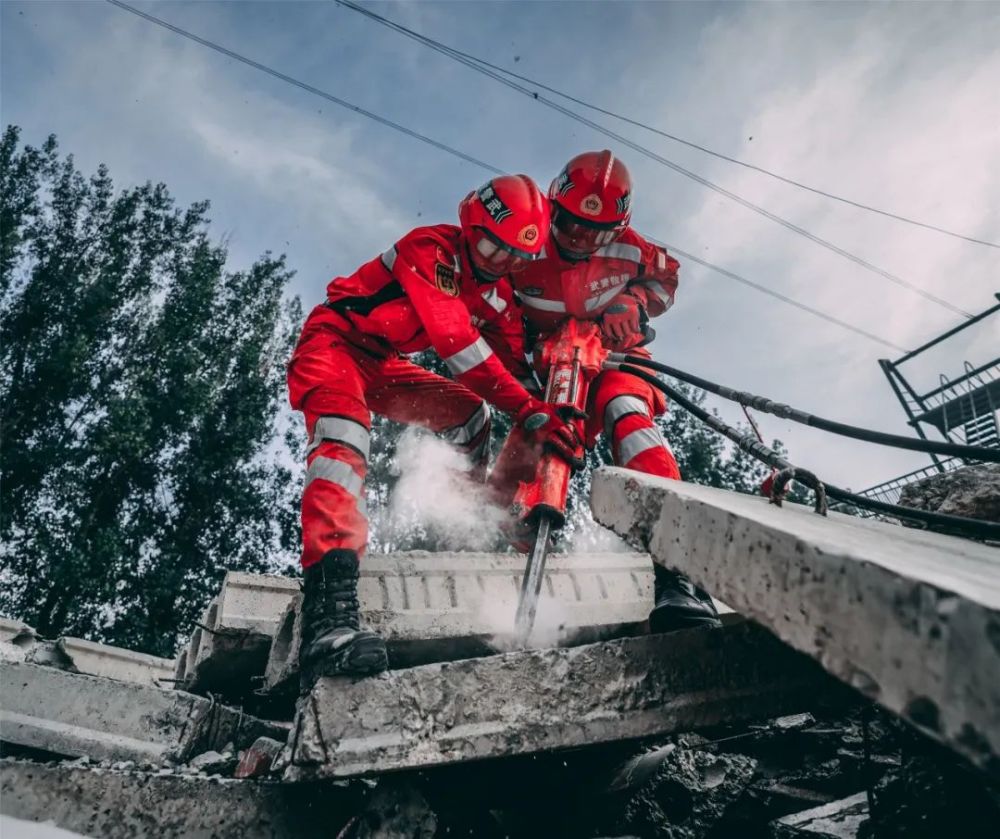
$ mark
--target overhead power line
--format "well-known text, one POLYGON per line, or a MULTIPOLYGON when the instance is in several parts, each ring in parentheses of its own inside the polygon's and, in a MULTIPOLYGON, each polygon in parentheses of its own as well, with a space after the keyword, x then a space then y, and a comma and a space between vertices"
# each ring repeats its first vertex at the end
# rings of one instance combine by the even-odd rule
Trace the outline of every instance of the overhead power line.
POLYGON ((469 58, 450 47, 347 0, 336 0, 339 4, 399 33, 508 87, 612 139, 751 210, 899 286, 905 288, 954 313, 970 319, 972 314, 906 280, 764 208, 596 122, 493 71, 478 59, 469 58))
MULTIPOLYGON (((377 122, 465 161, 478 166, 493 174, 503 174, 502 170, 440 142, 301 81, 147 13, 141 11, 119 0, 106 0, 110 4, 228 57, 377 122)), ((734 280, 819 318, 873 341, 903 352, 907 350, 873 334, 824 312, 672 246, 657 242, 674 252, 734 280)))
MULTIPOLYGON (((885 210, 814 187, 766 168, 722 153, 654 126, 597 105, 555 88, 544 83, 455 48, 448 45, 447 49, 462 57, 512 78, 526 83, 576 104, 717 158, 759 173, 804 190, 854 207, 905 223, 937 232, 973 243, 1000 249, 1000 244, 981 239, 885 210)), ((357 6, 353 3, 336 0, 346 7, 357 6)))
POLYGON ((673 245, 645 236, 648 240, 665 247, 669 252, 701 265, 744 285, 767 294, 799 309, 875 342, 897 351, 905 353, 906 349, 890 341, 820 310, 764 286, 722 267, 713 264, 689 252, 683 250, 673 245))
POLYGON ((184 37, 276 78, 352 111, 455 156, 465 161, 481 167, 496 174, 502 174, 501 170, 497 169, 478 159, 445 144, 315 87, 230 50, 212 41, 205 39, 118 0, 106 0, 111 4, 184 37))

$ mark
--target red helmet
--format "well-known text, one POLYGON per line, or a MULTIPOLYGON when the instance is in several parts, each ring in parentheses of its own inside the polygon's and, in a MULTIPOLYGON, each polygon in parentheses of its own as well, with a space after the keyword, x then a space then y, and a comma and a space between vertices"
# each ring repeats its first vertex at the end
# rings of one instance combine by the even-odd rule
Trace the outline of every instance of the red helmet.
POLYGON ((617 239, 630 222, 632 182, 627 167, 608 150, 597 152, 586 152, 571 159, 550 187, 549 194, 552 204, 552 236, 561 250, 573 255, 586 256, 617 239))
POLYGON ((550 222, 550 210, 549 203, 533 180, 525 175, 502 175, 494 178, 466 197, 459 206, 460 223, 474 266, 483 273, 496 277, 521 270, 530 262, 539 258, 550 222))

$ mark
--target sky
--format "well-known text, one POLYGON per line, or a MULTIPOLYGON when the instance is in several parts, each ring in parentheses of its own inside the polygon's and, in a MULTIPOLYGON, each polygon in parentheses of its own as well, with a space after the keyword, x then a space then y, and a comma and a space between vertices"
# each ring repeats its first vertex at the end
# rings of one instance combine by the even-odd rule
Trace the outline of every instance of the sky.
MULTIPOLYGON (((554 3, 368 3, 369 8, 428 36, 576 96, 718 151, 848 198, 992 242, 1000 236, 1000 3, 554 3)), ((0 3, 0 119, 21 126, 23 141, 37 146, 52 132, 86 172, 106 162, 119 186, 163 180, 181 204, 210 199, 213 235, 228 242, 232 269, 245 267, 264 251, 284 252, 296 274, 290 289, 309 310, 333 276, 349 273, 417 225, 455 221, 458 201, 490 176, 483 170, 102 2, 4 2, 0 3)), ((529 174, 545 187, 569 158, 583 150, 610 148, 632 169, 634 225, 639 230, 908 349, 962 321, 960 317, 594 131, 333 2, 136 2, 134 6, 502 169, 529 174)), ((655 358, 696 374, 848 423, 907 434, 906 419, 877 362, 902 354, 682 259, 676 306, 656 323, 655 358)), ((1000 288, 1000 251, 848 207, 600 115, 586 114, 612 130, 970 313, 989 308, 1000 288)), ((766 438, 782 438, 793 461, 832 483, 859 489, 929 464, 928 457, 837 438, 766 415, 756 416, 766 438)), ((995 316, 907 370, 920 388, 994 358, 1000 345, 1000 317, 995 316)), ((738 407, 711 399, 729 422, 743 419, 738 407)))

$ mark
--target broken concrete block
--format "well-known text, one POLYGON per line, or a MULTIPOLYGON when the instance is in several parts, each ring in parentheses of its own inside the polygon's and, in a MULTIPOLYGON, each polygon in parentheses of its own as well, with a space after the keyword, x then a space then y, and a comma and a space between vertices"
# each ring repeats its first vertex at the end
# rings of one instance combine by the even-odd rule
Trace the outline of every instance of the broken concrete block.
POLYGON ((117 647, 69 637, 62 637, 55 642, 56 647, 66 657, 73 672, 148 685, 170 687, 173 681, 174 661, 117 647))
MULTIPOLYGON (((210 603, 193 633, 186 651, 182 651, 183 665, 178 665, 174 676, 180 689, 201 694, 216 694, 228 701, 238 701, 246 697, 255 689, 260 687, 273 637, 254 628, 254 621, 244 613, 232 610, 228 614, 239 625, 228 625, 220 604, 226 599, 225 582, 223 592, 210 603)), ((244 604, 252 598, 244 590, 235 601, 244 604)), ((226 578, 227 583, 231 576, 245 577, 250 575, 234 575, 231 571, 226 578)), ((266 601, 269 608, 272 601, 266 601)))
POLYGON ((336 785, 325 785, 322 790, 304 786, 176 774, 94 768, 67 764, 42 764, 18 760, 0 759, 0 813, 17 819, 54 824, 63 829, 102 839, 131 839, 145 836, 166 839, 295 839, 314 836, 336 836, 360 805, 358 793, 336 785))
POLYGON ((214 628, 242 629, 273 637, 277 629, 277 624, 290 598, 300 590, 300 581, 296 578, 274 575, 263 575, 229 571, 225 576, 218 600, 218 608, 214 628))
POLYGON ((868 805, 866 793, 862 792, 849 797, 784 817, 773 823, 772 839, 856 839, 860 827, 868 818, 868 805))
POLYGON ((235 778, 241 779, 263 777, 268 773, 274 760, 280 752, 284 743, 268 737, 260 737, 251 744, 241 755, 234 774, 235 778))
POLYGON ((632 739, 732 721, 774 716, 806 706, 825 679, 819 668, 754 626, 740 624, 716 630, 693 631, 626 639, 565 649, 533 650, 399 670, 362 680, 322 678, 309 696, 300 701, 292 737, 281 759, 288 780, 322 777, 346 777, 632 739))
POLYGON ((210 748, 221 749, 230 739, 241 748, 263 734, 283 739, 282 729, 206 699, 181 692, 74 673, 32 664, 1 664, 0 669, 0 740, 61 755, 86 756, 98 760, 133 760, 146 761, 181 760, 210 748))
MULTIPOLYGON (((498 554, 413 552, 366 557, 360 568, 359 593, 363 623, 387 639, 391 668, 398 669, 434 662, 487 655, 504 648, 512 637, 524 557, 498 554)), ((539 617, 529 646, 556 646, 597 641, 637 632, 652 606, 652 563, 647 554, 558 554, 549 558, 539 617)), ((291 599, 280 621, 265 673, 265 684, 272 692, 297 682, 298 657, 301 640, 300 594, 291 599)))
POLYGON ((835 514, 823 517, 795 504, 777 508, 765 499, 608 468, 595 472, 591 500, 595 519, 649 550, 657 562, 683 573, 741 613, 763 625, 793 647, 814 657, 831 673, 995 775, 1000 776, 1000 651, 997 628, 1000 624, 1000 550, 967 540, 835 514))
POLYGON ((918 509, 990 521, 1000 521, 1000 464, 977 464, 945 472, 931 475, 903 487, 899 501, 901 505, 918 509))
POLYGON ((39 637, 33 628, 22 622, 3 617, 0 617, 0 643, 8 643, 23 647, 32 645, 38 641, 39 637))

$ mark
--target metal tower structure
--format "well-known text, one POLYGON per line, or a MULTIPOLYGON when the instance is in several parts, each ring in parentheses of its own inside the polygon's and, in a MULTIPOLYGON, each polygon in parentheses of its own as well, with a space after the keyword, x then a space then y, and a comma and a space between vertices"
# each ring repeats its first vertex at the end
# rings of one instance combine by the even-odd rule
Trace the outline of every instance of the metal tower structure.
MULTIPOLYGON (((965 360, 962 373, 952 378, 941 373, 938 386, 922 393, 917 391, 901 369, 903 365, 972 326, 1000 312, 1000 293, 996 293, 998 303, 895 360, 881 359, 879 364, 907 415, 909 424, 922 439, 929 439, 928 432, 934 430, 946 440, 957 443, 1000 448, 1000 355, 977 367, 965 360)), ((960 459, 930 455, 934 464, 862 491, 863 495, 895 503, 904 485, 937 472, 943 472, 964 464, 960 459)), ((1000 350, 1000 341, 994 349, 1000 350)))

